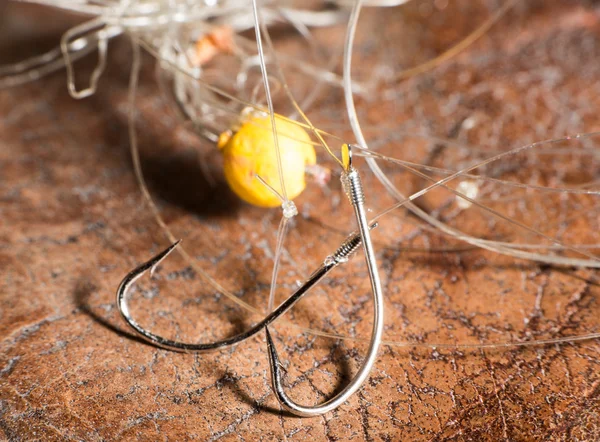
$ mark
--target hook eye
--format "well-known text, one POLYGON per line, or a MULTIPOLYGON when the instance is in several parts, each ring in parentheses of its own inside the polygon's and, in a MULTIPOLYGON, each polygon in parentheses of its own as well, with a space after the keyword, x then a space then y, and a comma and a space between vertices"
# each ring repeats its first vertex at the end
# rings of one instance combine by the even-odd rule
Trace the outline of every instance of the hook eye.
POLYGON ((352 148, 350 144, 343 144, 341 149, 342 163, 345 170, 347 173, 352 167, 352 148))

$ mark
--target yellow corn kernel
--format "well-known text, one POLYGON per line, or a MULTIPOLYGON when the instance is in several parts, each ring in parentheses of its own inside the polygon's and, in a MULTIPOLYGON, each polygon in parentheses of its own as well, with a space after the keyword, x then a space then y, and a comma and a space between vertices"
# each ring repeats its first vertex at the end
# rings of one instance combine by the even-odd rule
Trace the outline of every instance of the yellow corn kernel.
MULTIPOLYGON (((224 156, 224 174, 229 186, 242 200, 259 207, 276 207, 282 204, 281 200, 256 177, 259 176, 270 186, 282 195, 275 144, 269 115, 248 114, 235 132, 228 131, 221 134, 217 143, 224 156)), ((288 199, 295 199, 305 188, 305 167, 316 164, 316 154, 308 133, 301 127, 277 115, 275 120, 281 158, 283 178, 288 199)))

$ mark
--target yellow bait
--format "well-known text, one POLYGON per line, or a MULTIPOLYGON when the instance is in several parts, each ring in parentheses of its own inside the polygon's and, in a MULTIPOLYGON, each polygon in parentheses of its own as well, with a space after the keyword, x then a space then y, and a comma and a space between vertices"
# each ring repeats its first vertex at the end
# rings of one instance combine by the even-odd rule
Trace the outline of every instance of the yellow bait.
MULTIPOLYGON (((243 200, 255 206, 268 208, 281 206, 282 202, 274 192, 262 183, 257 176, 282 195, 275 144, 270 118, 264 115, 249 114, 240 124, 235 133, 228 131, 221 134, 217 144, 224 156, 224 174, 230 188, 243 200)), ((316 164, 316 154, 308 134, 303 128, 277 115, 275 120, 281 158, 283 178, 288 199, 295 199, 305 188, 305 167, 316 164)))

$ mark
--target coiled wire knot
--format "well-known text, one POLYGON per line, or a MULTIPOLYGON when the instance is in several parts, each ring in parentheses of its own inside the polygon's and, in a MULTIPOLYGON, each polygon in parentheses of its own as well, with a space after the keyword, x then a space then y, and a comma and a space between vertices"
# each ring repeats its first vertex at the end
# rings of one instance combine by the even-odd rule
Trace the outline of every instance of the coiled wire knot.
POLYGON ((347 196, 351 204, 354 206, 365 203, 365 197, 363 189, 361 177, 358 173, 355 168, 349 168, 351 169, 341 174, 341 180, 343 189, 347 196))

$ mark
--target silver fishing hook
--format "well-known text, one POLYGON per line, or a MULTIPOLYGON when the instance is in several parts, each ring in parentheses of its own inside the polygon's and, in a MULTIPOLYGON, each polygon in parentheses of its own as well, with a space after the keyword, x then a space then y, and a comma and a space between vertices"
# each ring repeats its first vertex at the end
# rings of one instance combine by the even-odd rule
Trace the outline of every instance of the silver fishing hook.
POLYGON ((370 230, 378 224, 369 225, 367 220, 362 185, 359 173, 352 167, 352 154, 350 146, 345 145, 343 156, 344 170, 342 174, 342 185, 353 207, 360 231, 350 235, 333 254, 327 257, 320 266, 293 294, 261 321, 248 330, 232 337, 209 343, 187 343, 168 339, 155 334, 144 328, 135 321, 130 314, 127 302, 127 294, 134 283, 149 270, 152 275, 157 266, 180 244, 179 240, 146 262, 137 267, 124 277, 117 290, 116 299, 119 312, 130 327, 146 341, 158 347, 180 352, 204 352, 233 346, 257 334, 260 330, 265 329, 273 389, 278 400, 288 412, 301 416, 315 416, 331 411, 347 401, 350 396, 359 389, 368 376, 375 362, 382 337, 383 327, 383 296, 373 247, 370 236, 370 230), (374 303, 373 333, 365 361, 354 378, 339 394, 320 405, 308 407, 294 403, 283 390, 280 364, 273 341, 268 329, 269 325, 284 314, 334 268, 345 262, 357 251, 362 243, 364 249, 374 303))
MULTIPOLYGON (((166 349, 181 352, 204 352, 233 346, 253 336, 284 314, 334 268, 348 260, 361 244, 361 233, 354 233, 347 237, 337 250, 325 259, 319 268, 315 270, 302 286, 298 288, 294 294, 287 299, 261 321, 248 330, 232 337, 209 343, 187 343, 168 339, 155 334, 144 328, 135 321, 130 314, 127 302, 127 295, 134 282, 148 271, 152 275, 156 267, 179 245, 180 241, 174 243, 166 249, 146 262, 137 267, 124 277, 119 286, 116 296, 117 306, 120 313, 129 326, 145 340, 154 345, 166 349)), ((378 224, 374 223, 368 228, 373 229, 378 224)))
POLYGON ((369 226, 364 205, 365 200, 360 176, 357 171, 352 165, 352 151, 350 145, 343 145, 342 158, 344 169, 342 176, 342 185, 354 209, 365 254, 371 285, 374 307, 373 331, 366 358, 358 372, 349 384, 338 394, 322 404, 314 406, 303 406, 292 401, 285 392, 282 385, 282 377, 279 359, 271 336, 267 326, 265 328, 273 389, 278 400, 284 409, 293 414, 305 417, 317 416, 333 410, 345 402, 360 388, 367 378, 376 360, 379 347, 381 343, 384 323, 384 305, 382 289, 374 251, 370 236, 369 226))

